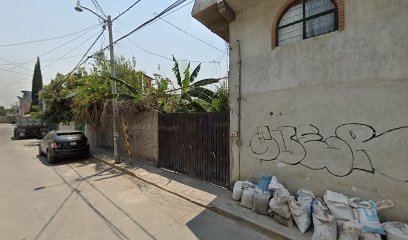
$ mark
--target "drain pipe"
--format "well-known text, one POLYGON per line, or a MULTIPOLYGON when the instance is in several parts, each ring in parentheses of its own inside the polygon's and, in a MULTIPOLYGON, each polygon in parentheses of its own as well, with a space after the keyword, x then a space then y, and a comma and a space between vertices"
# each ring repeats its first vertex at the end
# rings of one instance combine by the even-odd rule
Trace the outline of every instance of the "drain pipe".
POLYGON ((241 135, 241 105, 242 101, 241 92, 241 84, 242 76, 241 78, 242 72, 242 63, 241 54, 240 41, 238 40, 237 39, 238 57, 238 65, 239 69, 238 76, 238 85, 239 83, 238 90, 238 99, 237 97, 238 103, 238 131, 237 135, 238 139, 237 139, 236 143, 238 147, 238 160, 239 180, 241 180, 241 148, 242 144, 241 135))

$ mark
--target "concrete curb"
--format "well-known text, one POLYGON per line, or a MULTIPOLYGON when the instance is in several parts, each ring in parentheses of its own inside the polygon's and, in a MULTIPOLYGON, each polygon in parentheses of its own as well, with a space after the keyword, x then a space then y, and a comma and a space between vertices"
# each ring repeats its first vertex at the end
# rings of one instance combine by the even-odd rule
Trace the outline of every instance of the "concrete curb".
POLYGON ((174 191, 167 189, 155 183, 145 179, 138 176, 130 170, 93 155, 90 156, 90 157, 113 168, 147 183, 156 187, 162 190, 177 196, 183 199, 206 209, 217 214, 232 220, 238 223, 246 226, 271 238, 271 239, 284 240, 289 239, 282 235, 272 231, 262 226, 247 220, 237 215, 220 208, 211 204, 207 205, 203 204, 174 191))

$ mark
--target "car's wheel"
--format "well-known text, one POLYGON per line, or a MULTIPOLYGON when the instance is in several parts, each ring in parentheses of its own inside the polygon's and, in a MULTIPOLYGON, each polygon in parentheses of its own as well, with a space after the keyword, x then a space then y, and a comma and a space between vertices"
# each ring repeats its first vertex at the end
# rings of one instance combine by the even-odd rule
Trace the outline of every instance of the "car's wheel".
POLYGON ((40 156, 45 156, 45 155, 41 150, 40 144, 38 147, 38 152, 40 156))
POLYGON ((47 150, 47 159, 48 163, 53 163, 55 161, 55 157, 53 156, 51 151, 49 150, 47 150))

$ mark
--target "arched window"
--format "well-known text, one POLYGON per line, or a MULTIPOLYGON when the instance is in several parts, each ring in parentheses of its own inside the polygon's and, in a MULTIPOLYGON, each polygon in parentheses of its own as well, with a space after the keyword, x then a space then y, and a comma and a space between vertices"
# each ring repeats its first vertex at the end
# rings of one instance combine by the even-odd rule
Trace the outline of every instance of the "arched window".
POLYGON ((299 41, 327 33, 335 31, 338 29, 338 10, 333 0, 299 0, 294 3, 283 15, 280 19, 277 31, 277 45, 284 45, 290 43, 299 41))

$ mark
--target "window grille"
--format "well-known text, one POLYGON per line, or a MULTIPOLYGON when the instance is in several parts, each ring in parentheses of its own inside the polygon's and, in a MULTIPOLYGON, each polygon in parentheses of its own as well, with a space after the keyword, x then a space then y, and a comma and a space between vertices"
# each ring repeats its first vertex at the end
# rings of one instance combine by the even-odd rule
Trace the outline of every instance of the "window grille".
POLYGON ((336 5, 334 4, 332 0, 301 0, 297 2, 284 14, 279 23, 278 30, 278 45, 284 45, 290 43, 299 41, 327 33, 332 32, 337 30, 338 23, 338 13, 336 5))

